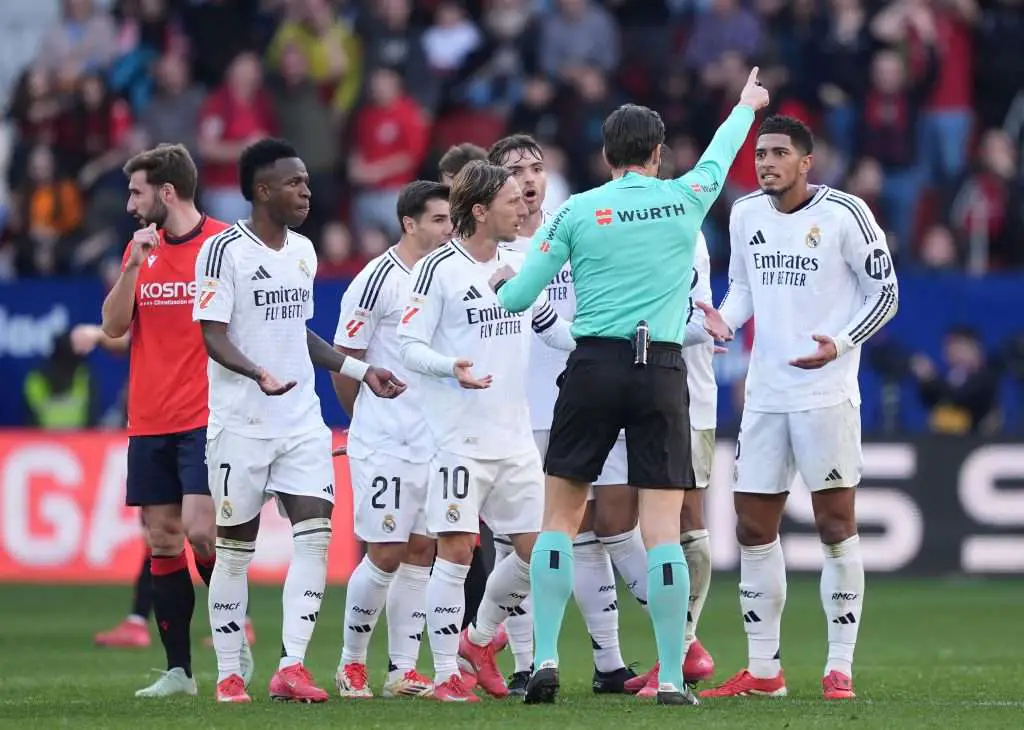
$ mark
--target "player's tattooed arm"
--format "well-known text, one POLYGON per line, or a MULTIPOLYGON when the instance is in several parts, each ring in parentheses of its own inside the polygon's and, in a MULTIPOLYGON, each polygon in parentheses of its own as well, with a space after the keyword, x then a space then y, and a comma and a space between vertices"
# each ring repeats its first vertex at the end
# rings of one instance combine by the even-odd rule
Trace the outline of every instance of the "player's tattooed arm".
POLYGON ((203 320, 200 324, 207 353, 209 357, 223 367, 257 382, 264 393, 268 395, 281 395, 295 387, 296 381, 281 383, 272 375, 251 361, 230 341, 227 331, 227 323, 203 320))
POLYGON ((377 397, 394 398, 406 390, 406 384, 395 376, 392 372, 383 368, 368 365, 353 357, 345 355, 307 328, 307 344, 310 358, 314 366, 323 368, 359 382, 365 382, 377 397))

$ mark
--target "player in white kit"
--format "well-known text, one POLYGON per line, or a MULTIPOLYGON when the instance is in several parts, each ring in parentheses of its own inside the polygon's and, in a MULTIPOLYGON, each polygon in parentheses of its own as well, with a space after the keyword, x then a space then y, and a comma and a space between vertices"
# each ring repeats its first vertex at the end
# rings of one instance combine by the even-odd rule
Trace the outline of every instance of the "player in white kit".
MULTIPOLYGON (((695 488, 687 493, 680 516, 680 540, 686 558, 691 585, 685 635, 686 646, 683 674, 688 685, 709 679, 714 674, 714 661, 696 636, 697 625, 710 587, 711 567, 709 535, 704 521, 703 492, 709 485, 715 446, 715 434, 717 419, 717 389, 712 362, 715 350, 713 340, 704 328, 704 313, 696 304, 712 302, 710 279, 710 255, 704 235, 699 233, 690 288, 689 311, 682 352, 687 371, 687 380, 690 402, 691 454, 695 488)), ((628 682, 625 689, 637 692, 639 698, 657 697, 659 664, 655 664, 648 672, 628 682)))
MULTIPOLYGON (((636 674, 624 665, 619 646, 617 594, 614 572, 608 553, 593 531, 591 510, 589 504, 580 531, 574 542, 574 593, 590 635, 595 664, 592 686, 594 693, 623 693, 626 682, 636 674)), ((542 148, 531 136, 518 134, 498 140, 489 150, 489 162, 510 169, 522 188, 528 215, 511 247, 525 254, 535 232, 548 218, 543 208, 547 182, 542 148)), ((548 346, 541 338, 535 338, 531 351, 528 387, 531 421, 535 439, 542 460, 546 451, 557 390, 556 380, 565 368, 569 352, 548 346)), ((514 671, 508 682, 510 694, 524 695, 530 677, 533 657, 532 619, 528 597, 520 607, 521 611, 509 616, 506 622, 510 646, 515 662, 514 671)), ((574 318, 576 304, 570 264, 566 264, 546 290, 547 301, 561 318, 570 321, 574 318)), ((496 561, 512 552, 512 544, 505 535, 495 535, 496 561)), ((625 448, 624 441, 616 447, 625 469, 625 448)))
POLYGON ((813 162, 813 137, 806 125, 790 117, 769 117, 759 128, 754 162, 761 190, 734 202, 730 222, 730 287, 718 312, 705 305, 707 328, 718 339, 727 339, 753 316, 757 323, 746 386, 746 400, 737 442, 734 481, 737 535, 741 548, 740 605, 748 641, 748 666, 719 687, 703 692, 701 696, 784 695, 787 690, 779 658, 781 617, 786 597, 786 570, 778 530, 788 492, 797 472, 810 490, 815 519, 824 554, 820 591, 828 633, 828 656, 821 684, 825 700, 853 699, 852 663, 863 602, 864 574, 855 513, 855 490, 862 472, 858 375, 861 345, 897 313, 898 287, 884 233, 862 199, 824 186, 810 187, 806 179, 813 162))
POLYGON ((273 699, 320 703, 328 698, 302 664, 324 594, 334 492, 334 473, 331 461, 331 434, 323 421, 314 387, 314 365, 366 382, 377 396, 398 396, 405 388, 390 372, 342 355, 305 327, 313 312, 313 282, 318 262, 311 241, 289 229, 305 221, 311 200, 306 167, 289 144, 268 138, 245 149, 239 163, 242 193, 253 205, 251 220, 241 221, 205 242, 196 261, 197 294, 192 318, 199 320, 209 358, 209 419, 207 438, 207 467, 217 515, 216 561, 209 589, 209 612, 218 666, 217 701, 250 702, 239 666, 248 593, 247 570, 255 551, 261 508, 272 495, 293 526, 293 553, 283 589, 283 631, 281 660, 268 688, 273 699))
POLYGON ((543 503, 543 470, 530 427, 526 382, 533 331, 543 334, 550 344, 570 351, 575 345, 567 323, 559 318, 544 297, 535 304, 530 317, 502 309, 488 283, 491 274, 504 265, 521 266, 523 256, 498 244, 515 240, 527 211, 519 185, 507 169, 472 161, 454 178, 450 198, 452 219, 457 237, 418 263, 412 274, 414 285, 398 329, 403 361, 410 370, 423 375, 412 382, 421 395, 437 447, 427 499, 427 528, 438 536, 438 553, 427 589, 427 624, 436 673, 434 697, 442 701, 474 702, 480 699, 464 685, 456 660, 460 654, 473 665, 480 686, 495 697, 507 696, 508 688, 496 665, 494 636, 499 626, 529 593, 529 559, 541 522, 543 503), (481 520, 511 540, 515 551, 496 565, 489 578, 475 624, 460 633, 464 601, 463 587, 481 520))
MULTIPOLYGON (((343 648, 335 680, 340 696, 354 698, 373 697, 367 678, 367 653, 374 627, 387 604, 389 674, 381 692, 385 697, 422 695, 431 692, 434 683, 415 670, 425 618, 425 593, 434 554, 434 541, 426 529, 424 509, 434 447, 416 390, 392 402, 361 394, 359 382, 332 374, 336 394, 351 418, 347 448, 353 494, 355 536, 367 544, 367 551, 347 584, 343 648)), ((400 242, 368 263, 344 292, 334 344, 345 355, 381 363, 404 379, 397 330, 408 296, 410 272, 418 261, 450 239, 452 230, 446 184, 418 180, 403 187, 397 202, 397 216, 403 232, 400 242)))

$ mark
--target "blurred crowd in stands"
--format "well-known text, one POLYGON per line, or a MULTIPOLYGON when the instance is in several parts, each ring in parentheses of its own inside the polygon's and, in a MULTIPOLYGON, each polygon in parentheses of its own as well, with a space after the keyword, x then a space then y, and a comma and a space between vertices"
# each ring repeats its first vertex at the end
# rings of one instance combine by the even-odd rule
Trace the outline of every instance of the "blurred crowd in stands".
MULTIPOLYGON (((815 181, 844 188, 870 202, 902 267, 984 271, 1019 268, 1024 264, 1024 179, 1021 162, 1024 133, 1024 0, 464 0, 2 0, 4 25, 33 51, 0 59, 10 80, 0 154, 4 185, 0 193, 0 278, 114 271, 135 223, 124 215, 125 183, 119 168, 131 153, 161 141, 183 142, 201 165, 201 206, 213 216, 231 221, 248 215, 238 189, 235 162, 245 144, 270 134, 294 141, 310 169, 315 205, 304 230, 319 245, 323 276, 349 276, 396 237, 394 206, 398 188, 419 176, 436 177, 436 161, 449 145, 466 140, 486 145, 507 131, 529 132, 545 143, 549 175, 549 209, 576 191, 607 179, 600 153, 600 124, 608 112, 624 100, 650 105, 663 115, 678 169, 690 168, 733 102, 751 64, 758 63, 777 110, 807 120, 817 132, 815 181), (31 24, 27 15, 51 8, 46 24, 31 24)), ((727 204, 756 187, 750 136, 705 227, 716 265, 728 260, 727 204)))

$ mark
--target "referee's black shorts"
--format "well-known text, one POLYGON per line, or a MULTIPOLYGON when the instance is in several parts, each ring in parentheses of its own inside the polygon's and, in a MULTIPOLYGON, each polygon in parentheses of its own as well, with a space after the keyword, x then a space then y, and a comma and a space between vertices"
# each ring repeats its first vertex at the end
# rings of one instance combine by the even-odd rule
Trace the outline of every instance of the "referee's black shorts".
POLYGON ((582 482, 592 482, 597 479, 621 429, 625 429, 628 460, 628 482, 634 487, 686 489, 693 487, 687 377, 680 345, 654 342, 649 345, 647 367, 634 366, 633 344, 629 340, 601 338, 580 338, 568 361, 556 402, 545 463, 545 474, 582 482))

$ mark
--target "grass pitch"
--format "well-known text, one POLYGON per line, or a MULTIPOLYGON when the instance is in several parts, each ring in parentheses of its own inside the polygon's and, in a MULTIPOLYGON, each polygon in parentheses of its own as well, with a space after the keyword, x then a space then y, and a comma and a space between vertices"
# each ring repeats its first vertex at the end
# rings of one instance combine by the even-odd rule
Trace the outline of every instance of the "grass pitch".
MULTIPOLYGON (((768 729, 836 728, 1017 728, 1024 728, 1024 635, 1018 623, 1024 606, 1024 586, 1020 581, 898 580, 868 577, 866 608, 856 662, 856 702, 825 704, 819 686, 826 650, 825 627, 815 579, 791 578, 781 648, 790 696, 778 699, 744 698, 704 702, 699 708, 662 707, 630 697, 595 696, 590 692, 591 664, 589 643, 577 609, 570 607, 561 643, 562 692, 557 706, 528 707, 513 699, 455 706, 413 699, 342 701, 333 695, 333 677, 340 646, 344 589, 329 588, 306 664, 332 697, 325 706, 272 704, 265 689, 279 655, 280 591, 254 587, 249 605, 258 630, 252 706, 217 706, 212 699, 215 676, 214 655, 199 642, 207 633, 204 588, 197 588, 194 661, 201 696, 163 700, 135 700, 132 692, 156 678, 149 670, 163 665, 155 629, 150 650, 102 650, 91 647, 92 634, 120 619, 128 607, 127 587, 2 586, 0 594, 0 727, 9 728, 229 730, 254 728, 426 730, 430 728, 526 728, 530 730, 674 727, 768 729)), ((702 621, 700 636, 717 661, 717 680, 722 680, 745 664, 745 641, 738 610, 734 576, 717 575, 702 621)), ((620 587, 623 656, 645 670, 656 658, 648 619, 620 587)), ((386 668, 384 623, 376 629, 369 669, 377 692, 386 668)), ((420 669, 429 673, 429 652, 424 644, 420 669)))

